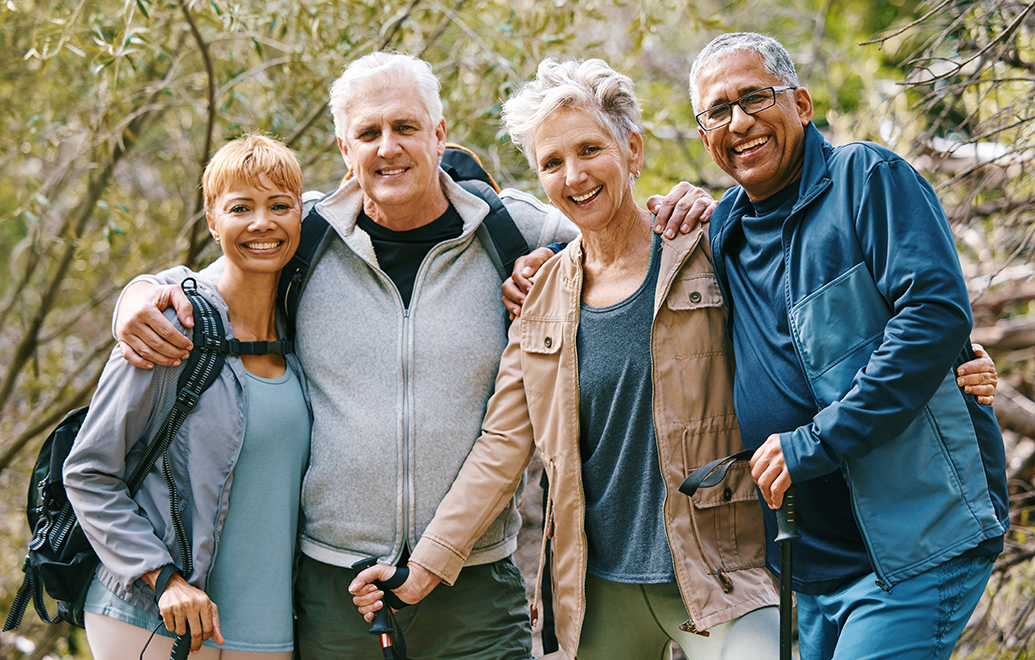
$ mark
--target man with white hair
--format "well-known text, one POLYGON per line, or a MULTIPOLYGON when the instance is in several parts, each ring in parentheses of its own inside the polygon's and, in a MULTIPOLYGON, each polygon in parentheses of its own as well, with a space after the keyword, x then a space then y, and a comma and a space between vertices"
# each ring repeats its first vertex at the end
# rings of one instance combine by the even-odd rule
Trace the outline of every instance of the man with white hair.
POLYGON ((700 134, 712 159, 740 184, 728 190, 712 215, 710 230, 714 266, 729 313, 728 326, 736 354, 735 393, 737 414, 745 447, 753 449, 752 474, 765 502, 770 568, 778 570, 774 514, 790 484, 796 484, 802 538, 795 542, 794 588, 797 593, 800 650, 802 659, 911 659, 948 658, 989 577, 1009 524, 1003 442, 992 410, 959 388, 952 369, 972 357, 970 304, 951 229, 932 187, 904 160, 880 145, 858 142, 832 148, 812 122, 813 100, 798 80, 789 53, 773 39, 751 32, 716 37, 697 57, 690 73, 690 90, 700 134))
MULTIPOLYGON (((352 62, 331 88, 330 102, 339 149, 353 177, 313 207, 331 226, 319 248, 298 307, 296 349, 310 385, 314 418, 309 467, 303 483, 301 557, 296 586, 300 653, 304 659, 381 658, 379 646, 350 600, 351 564, 369 556, 403 566, 476 440, 506 340, 506 314, 500 303, 500 276, 477 230, 489 211, 487 203, 458 185, 438 165, 447 141, 438 82, 427 62, 400 54, 374 53, 352 62)), ((412 660, 440 657, 517 660, 531 657, 531 637, 524 582, 511 558, 520 524, 516 495, 479 541, 454 586, 396 614, 412 660)), ((190 345, 182 336, 163 328, 164 318, 152 312, 176 297, 171 289, 140 283, 127 289, 118 311, 117 334, 127 358, 139 366, 174 363, 190 345)), ((524 193, 506 189, 498 195, 530 248, 572 238, 576 230, 559 212, 524 193)), ((705 207, 691 202, 705 193, 681 185, 673 199, 684 194, 697 214, 705 207)), ((158 282, 178 282, 174 274, 158 282)))

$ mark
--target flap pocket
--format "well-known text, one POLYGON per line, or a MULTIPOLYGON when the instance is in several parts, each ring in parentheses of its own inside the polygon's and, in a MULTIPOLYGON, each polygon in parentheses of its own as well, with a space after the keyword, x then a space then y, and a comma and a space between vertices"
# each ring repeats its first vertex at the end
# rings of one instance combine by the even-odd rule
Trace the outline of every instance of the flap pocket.
POLYGON ((698 273, 690 273, 675 281, 667 298, 666 305, 673 310, 691 310, 701 308, 722 306, 723 300, 716 276, 708 271, 698 273))
POLYGON ((757 501, 757 492, 750 471, 750 465, 744 461, 740 461, 730 466, 723 481, 712 487, 699 489, 692 498, 695 507, 699 509, 705 509, 729 504, 734 502, 757 501))
POLYGON ((561 346, 565 323, 557 321, 546 321, 523 319, 521 327, 521 348, 523 352, 541 354, 556 354, 561 346))

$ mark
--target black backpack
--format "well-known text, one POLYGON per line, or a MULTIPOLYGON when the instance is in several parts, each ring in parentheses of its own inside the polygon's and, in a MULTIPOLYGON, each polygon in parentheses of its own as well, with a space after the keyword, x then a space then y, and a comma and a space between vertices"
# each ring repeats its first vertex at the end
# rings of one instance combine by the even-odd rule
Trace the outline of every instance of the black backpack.
MULTIPOLYGON (((530 252, 527 243, 498 195, 499 187, 474 154, 465 148, 449 143, 439 163, 451 178, 466 190, 486 202, 491 209, 476 231, 476 235, 483 244, 503 282, 510 276, 516 259, 530 252)), ((327 222, 313 207, 303 219, 299 245, 295 254, 282 271, 279 283, 278 304, 286 319, 288 339, 293 340, 295 336, 295 320, 301 294, 308 279, 308 273, 317 251, 329 229, 327 222)))
MULTIPOLYGON (((28 492, 26 512, 32 535, 22 569, 25 574, 3 628, 5 632, 19 627, 30 599, 41 621, 54 624, 65 621, 83 627, 83 604, 99 560, 78 523, 65 491, 62 472, 64 464, 89 408, 84 406, 69 413, 45 440, 34 465, 28 492), (50 617, 43 599, 44 589, 57 603, 56 617, 50 617)), ((130 496, 134 496, 159 457, 164 457, 166 470, 168 465, 168 449, 180 427, 204 391, 216 380, 228 355, 278 353, 291 352, 290 342, 249 342, 227 341, 219 312, 196 290, 196 280, 187 277, 180 286, 192 303, 195 322, 192 339, 194 346, 178 380, 176 403, 149 444, 140 462, 126 480, 130 496)), ((178 567, 186 579, 193 571, 189 541, 184 534, 176 533, 184 566, 178 567)), ((176 487, 170 476, 166 480, 170 487, 171 512, 176 530, 182 530, 176 487)))

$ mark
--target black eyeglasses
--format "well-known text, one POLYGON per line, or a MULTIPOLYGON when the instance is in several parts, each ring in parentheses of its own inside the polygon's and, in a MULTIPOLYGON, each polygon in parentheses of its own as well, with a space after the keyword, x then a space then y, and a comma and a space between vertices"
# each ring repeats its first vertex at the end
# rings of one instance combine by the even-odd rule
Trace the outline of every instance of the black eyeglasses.
POLYGON ((776 105, 776 94, 789 90, 797 89, 792 85, 769 87, 751 92, 734 101, 717 105, 696 115, 696 120, 701 128, 706 131, 711 131, 729 124, 732 120, 733 106, 738 105, 747 114, 752 115, 776 105))

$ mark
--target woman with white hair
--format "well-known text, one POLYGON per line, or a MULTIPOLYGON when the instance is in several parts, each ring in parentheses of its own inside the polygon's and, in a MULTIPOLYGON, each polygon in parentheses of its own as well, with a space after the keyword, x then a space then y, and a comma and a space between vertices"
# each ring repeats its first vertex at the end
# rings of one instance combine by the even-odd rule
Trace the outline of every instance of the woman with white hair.
MULTIPOLYGON (((505 126, 536 172, 551 202, 579 227, 582 235, 544 265, 512 328, 480 438, 409 560, 410 579, 395 593, 410 603, 456 578, 474 542, 518 486, 534 449, 540 452, 550 483, 544 538, 552 541, 552 572, 558 642, 569 655, 584 660, 603 658, 667 658, 674 639, 691 660, 778 656, 777 588, 765 566, 762 517, 749 471, 733 467, 723 489, 703 490, 690 499, 677 490, 691 469, 742 449, 731 393, 732 355, 723 331, 726 315, 712 268, 706 230, 700 227, 666 240, 652 232, 651 215, 635 203, 632 186, 643 165, 640 113, 632 82, 600 60, 557 62, 549 59, 540 64, 537 75, 503 106, 505 126)), ((389 577, 395 569, 379 566, 362 573, 350 588, 361 611, 371 617, 384 595, 369 582, 389 577)))

